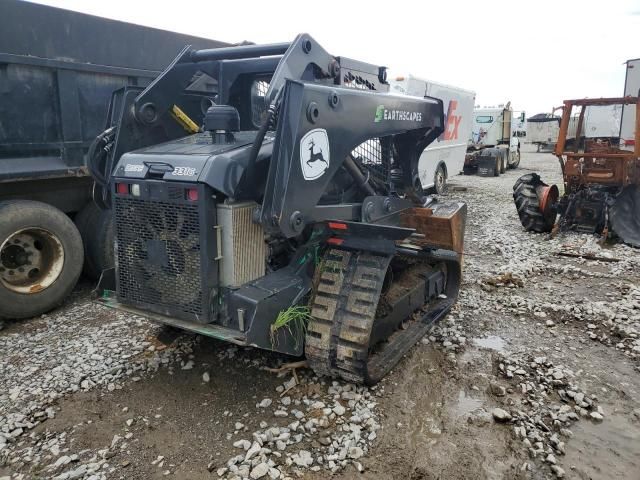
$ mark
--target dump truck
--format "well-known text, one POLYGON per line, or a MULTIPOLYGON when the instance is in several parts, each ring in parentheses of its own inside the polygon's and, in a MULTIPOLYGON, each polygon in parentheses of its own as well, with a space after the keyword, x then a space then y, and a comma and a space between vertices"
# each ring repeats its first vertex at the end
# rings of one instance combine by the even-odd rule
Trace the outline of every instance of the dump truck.
POLYGON ((424 196, 418 168, 421 153, 445 131, 443 104, 440 99, 390 94, 384 67, 330 54, 310 36, 302 33, 290 43, 240 46, 199 50, 187 46, 147 89, 127 88, 114 95, 106 130, 95 139, 90 160, 96 181, 115 217, 116 267, 103 272, 97 293, 100 304, 163 324, 241 345, 252 346, 305 358, 316 373, 367 384, 377 383, 455 302, 460 284, 466 205, 461 202, 436 203, 424 196), (184 89, 197 71, 216 79, 216 96, 201 120, 174 114, 191 100, 184 89), (196 124, 200 131, 186 136, 184 125, 196 124))
POLYGON ((394 93, 399 93, 421 97, 428 96, 442 99, 445 110, 445 131, 431 144, 422 153, 419 164, 420 179, 423 187, 430 193, 442 194, 446 191, 448 178, 461 172, 463 168, 467 149, 467 141, 470 135, 475 101, 475 92, 410 75, 403 75, 390 80, 390 90, 394 93))
POLYGON ((562 197, 557 186, 545 184, 537 173, 526 174, 518 179, 513 188, 513 197, 521 223, 526 230, 539 233, 571 230, 584 233, 599 233, 605 238, 616 236, 629 245, 640 247, 640 149, 639 142, 640 136, 638 108, 640 97, 629 96, 617 98, 565 100, 558 138, 555 150, 563 176, 564 188, 562 197), (633 143, 624 143, 632 149, 623 149, 603 138, 590 138, 585 125, 590 110, 600 108, 610 112, 612 106, 628 108, 633 105, 635 116, 632 131, 634 136, 633 143), (572 144, 567 144, 568 132, 576 109, 577 123, 572 144))
MULTIPOLYGON (((113 91, 126 86, 145 87, 153 81, 180 48, 189 43, 206 49, 229 44, 125 23, 17 0, 4 0, 1 7, 0 24, 0 318, 26 318, 48 311, 61 303, 74 287, 83 269, 89 278, 97 279, 104 268, 113 265, 113 229, 110 211, 99 209, 92 200, 93 182, 85 162, 89 147, 97 134, 102 131, 113 91)), ((208 88, 204 78, 200 82, 201 88, 208 88)))
MULTIPOLYGON (((509 102, 504 106, 493 108, 476 108, 473 113, 473 122, 468 144, 468 152, 465 158, 464 171, 467 174, 477 173, 483 176, 497 176, 509 169, 516 169, 520 162, 520 141, 514 130, 513 111, 509 102)), ((520 113, 519 123, 524 122, 525 112, 520 113)))

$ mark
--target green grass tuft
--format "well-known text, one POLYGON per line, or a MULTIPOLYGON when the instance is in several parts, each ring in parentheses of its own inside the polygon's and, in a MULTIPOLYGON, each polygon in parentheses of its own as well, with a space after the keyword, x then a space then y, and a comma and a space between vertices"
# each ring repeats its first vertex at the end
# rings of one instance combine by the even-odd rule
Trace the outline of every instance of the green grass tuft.
POLYGON ((299 305, 297 306, 292 306, 284 310, 280 311, 275 321, 270 327, 270 334, 272 346, 273 345, 277 344, 277 337, 278 331, 284 328, 293 336, 297 346, 301 338, 299 338, 294 334, 294 330, 298 335, 306 333, 307 324, 311 316, 309 307, 305 305, 299 305))

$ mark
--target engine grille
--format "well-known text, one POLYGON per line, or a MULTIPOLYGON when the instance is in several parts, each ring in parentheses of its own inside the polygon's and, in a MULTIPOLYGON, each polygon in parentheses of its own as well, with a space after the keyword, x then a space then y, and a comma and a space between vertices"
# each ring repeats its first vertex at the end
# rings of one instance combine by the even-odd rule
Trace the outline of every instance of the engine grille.
POLYGON ((116 197, 114 206, 117 246, 118 296, 123 301, 153 306, 156 311, 162 306, 172 313, 182 313, 191 318, 204 315, 203 296, 201 281, 201 253, 198 205, 177 204, 116 197))

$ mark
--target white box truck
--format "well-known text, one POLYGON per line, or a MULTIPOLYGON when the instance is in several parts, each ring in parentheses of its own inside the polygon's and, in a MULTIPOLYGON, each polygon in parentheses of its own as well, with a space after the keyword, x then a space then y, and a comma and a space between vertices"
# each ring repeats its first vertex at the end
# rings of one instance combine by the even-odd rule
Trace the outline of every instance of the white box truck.
POLYGON ((439 138, 425 149, 420 158, 419 165, 420 180, 424 189, 434 193, 443 193, 446 188, 446 184, 449 177, 459 174, 463 169, 467 147, 467 141, 470 135, 473 110, 475 102, 475 92, 424 79, 410 75, 405 75, 390 81, 390 91, 394 93, 420 97, 431 96, 442 100, 445 113, 445 131, 439 138))

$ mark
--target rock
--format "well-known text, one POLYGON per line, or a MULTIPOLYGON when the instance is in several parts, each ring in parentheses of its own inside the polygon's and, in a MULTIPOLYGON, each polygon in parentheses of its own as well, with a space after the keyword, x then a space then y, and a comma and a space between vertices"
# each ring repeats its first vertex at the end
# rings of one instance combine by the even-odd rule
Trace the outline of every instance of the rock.
POLYGON ((591 412, 590 414, 590 418, 597 422, 599 422, 603 421, 603 415, 598 412, 591 412))
POLYGON ((240 422, 236 422, 234 426, 235 430, 240 430, 244 428, 244 424, 243 424, 240 422))
POLYGON ((565 474, 565 470, 560 467, 556 465, 552 465, 551 468, 552 472, 556 475, 557 478, 564 478, 565 474))
POLYGON ((248 450, 244 459, 245 462, 247 462, 253 458, 261 449, 262 448, 258 442, 254 442, 248 450))
POLYGON ((208 372, 204 372, 202 376, 203 382, 208 383, 210 382, 210 374, 208 372))
POLYGON ((288 416, 288 412, 287 411, 282 409, 277 409, 279 410, 274 411, 274 416, 279 417, 286 417, 288 416))
POLYGON ((266 398, 259 402, 258 407, 261 408, 267 408, 272 405, 272 401, 270 398, 266 398))
POLYGON ((223 476, 227 473, 228 469, 227 467, 221 467, 223 468, 219 468, 216 473, 217 473, 218 477, 222 477, 223 476))
POLYGON ((343 416, 346 411, 345 407, 340 404, 341 403, 336 403, 336 404, 332 409, 335 414, 339 416, 343 416))
POLYGON ((313 464, 313 459, 310 452, 306 450, 300 450, 298 453, 292 456, 292 459, 295 464, 300 467, 305 467, 309 466, 313 464))
POLYGON ((509 412, 506 411, 500 408, 494 408, 492 411, 492 415, 495 420, 499 422, 508 422, 512 418, 509 412))
POLYGON ((364 454, 362 448, 358 447, 350 447, 348 453, 349 457, 355 460, 361 458, 364 454))
POLYGON ((261 478, 268 474, 270 468, 268 464, 263 462, 257 465, 252 469, 250 474, 250 478, 256 480, 261 478))
POLYGON ((490 390, 492 394, 496 396, 501 397, 506 395, 506 388, 498 383, 492 382, 490 385, 490 390))
POLYGON ((555 322, 553 322, 553 321, 549 319, 548 321, 547 319, 545 323, 547 327, 551 327, 555 326, 555 322))
POLYGON ((192 360, 190 360, 188 361, 182 365, 182 370, 189 370, 193 369, 194 365, 194 361, 192 360))
POLYGON ((270 479, 275 480, 279 479, 281 475, 281 471, 276 468, 271 467, 270 469, 269 467, 268 475, 270 479))
POLYGON ((247 441, 249 440, 239 440, 233 443, 233 446, 237 448, 241 448, 245 450, 246 451, 248 451, 251 446, 251 442, 247 441))

